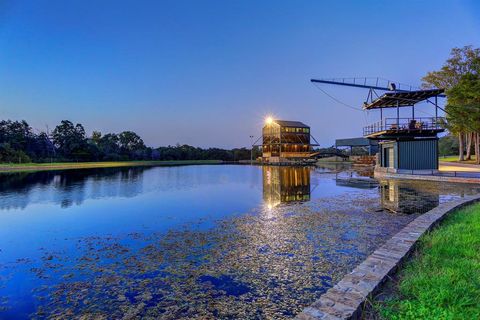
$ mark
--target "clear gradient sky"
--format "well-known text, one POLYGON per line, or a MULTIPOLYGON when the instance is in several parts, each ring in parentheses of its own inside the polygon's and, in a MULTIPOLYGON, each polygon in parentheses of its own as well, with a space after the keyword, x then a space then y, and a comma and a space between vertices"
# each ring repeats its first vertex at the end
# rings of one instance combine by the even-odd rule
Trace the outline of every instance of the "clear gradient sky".
MULTIPOLYGON (((46 123, 52 128, 64 118, 84 124, 88 132, 98 128, 102 133, 132 130, 140 134, 148 145, 157 146, 180 143, 198 146, 236 147, 249 146, 251 134, 260 135, 263 117, 270 113, 282 119, 303 121, 312 127, 312 133, 323 146, 332 145, 335 138, 360 136, 365 121, 377 121, 378 115, 372 113, 367 116, 333 101, 309 82, 312 77, 376 76, 416 85, 427 71, 438 69, 448 56, 451 47, 469 45, 480 46, 480 1, 319 1, 269 1, 185 0, 159 1, 84 0, 76 1, 0 0, 0 118, 25 119, 34 127, 44 131, 46 123)), ((346 103, 360 106, 366 95, 367 91, 325 86, 325 90, 346 103)))

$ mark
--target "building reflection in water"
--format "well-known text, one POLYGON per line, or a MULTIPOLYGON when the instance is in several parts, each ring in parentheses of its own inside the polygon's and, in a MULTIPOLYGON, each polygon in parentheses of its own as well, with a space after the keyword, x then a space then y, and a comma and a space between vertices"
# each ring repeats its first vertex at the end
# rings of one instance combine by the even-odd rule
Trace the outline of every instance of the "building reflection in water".
POLYGON ((428 188, 416 188, 411 184, 398 180, 382 180, 380 182, 381 204, 383 208, 389 211, 403 213, 426 213, 439 205, 440 201, 440 190, 435 189, 437 190, 431 190, 428 188))
POLYGON ((463 196, 462 188, 447 184, 445 185, 440 185, 436 183, 399 180, 385 180, 367 179, 351 172, 348 174, 336 175, 336 186, 360 189, 379 189, 380 205, 382 209, 390 212, 407 214, 416 213, 425 213, 438 206, 440 202, 442 194, 458 194, 463 196))
POLYGON ((310 167, 292 167, 270 166, 263 166, 263 199, 268 208, 273 208, 281 203, 290 202, 310 201, 310 167))

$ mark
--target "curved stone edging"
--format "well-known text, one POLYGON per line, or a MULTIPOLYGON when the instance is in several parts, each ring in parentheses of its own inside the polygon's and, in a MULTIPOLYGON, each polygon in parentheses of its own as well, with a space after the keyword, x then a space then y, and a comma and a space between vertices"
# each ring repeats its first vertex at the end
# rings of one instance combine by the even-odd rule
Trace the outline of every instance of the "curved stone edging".
POLYGON ((305 308, 295 319, 300 320, 316 320, 323 319, 327 320, 350 319, 360 318, 363 305, 367 298, 377 290, 380 286, 399 266, 412 250, 420 237, 438 223, 449 213, 470 204, 480 201, 480 195, 467 197, 461 200, 444 203, 415 219, 368 257, 350 273, 345 276, 341 281, 331 288, 310 306, 305 308))

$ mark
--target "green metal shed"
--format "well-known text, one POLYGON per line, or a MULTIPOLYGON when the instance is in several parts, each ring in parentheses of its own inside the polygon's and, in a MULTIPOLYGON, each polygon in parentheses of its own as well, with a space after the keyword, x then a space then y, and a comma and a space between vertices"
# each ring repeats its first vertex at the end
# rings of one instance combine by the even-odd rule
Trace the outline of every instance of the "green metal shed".
POLYGON ((380 165, 381 167, 404 170, 438 170, 438 138, 423 139, 405 140, 393 141, 386 141, 380 142, 380 165))

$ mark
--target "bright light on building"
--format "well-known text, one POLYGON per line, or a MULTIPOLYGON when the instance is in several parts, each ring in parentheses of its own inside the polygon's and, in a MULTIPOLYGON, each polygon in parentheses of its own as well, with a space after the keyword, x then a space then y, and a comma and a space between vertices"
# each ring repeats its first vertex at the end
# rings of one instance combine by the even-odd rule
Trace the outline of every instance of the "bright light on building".
POLYGON ((269 116, 265 119, 265 123, 269 125, 273 123, 273 118, 270 116, 269 116))

